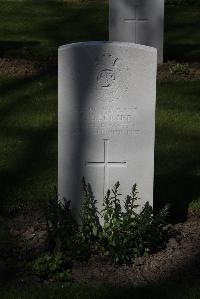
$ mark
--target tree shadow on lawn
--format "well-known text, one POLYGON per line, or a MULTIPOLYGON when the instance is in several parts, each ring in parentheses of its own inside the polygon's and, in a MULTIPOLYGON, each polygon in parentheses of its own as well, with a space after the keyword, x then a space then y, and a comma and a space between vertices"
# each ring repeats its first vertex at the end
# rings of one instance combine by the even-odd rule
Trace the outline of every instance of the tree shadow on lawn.
MULTIPOLYGON (((175 268, 169 274, 165 273, 158 267, 157 272, 161 273, 158 280, 148 279, 148 273, 143 278, 143 283, 137 283, 134 287, 134 282, 124 281, 121 283, 117 281, 111 284, 103 282, 103 283, 93 280, 87 283, 79 282, 65 284, 65 281, 60 284, 51 282, 46 285, 42 282, 38 283, 32 275, 28 281, 28 284, 18 278, 17 277, 16 269, 14 265, 6 269, 5 274, 0 281, 0 285, 2 288, 2 299, 4 299, 3 292, 5 289, 11 296, 13 288, 15 294, 15 298, 56 298, 64 298, 68 299, 83 298, 108 299, 112 298, 119 299, 134 299, 132 298, 141 299, 168 299, 187 298, 198 298, 200 287, 199 281, 200 269, 200 253, 190 258, 186 256, 184 262, 179 267, 175 268), (32 294, 28 296, 27 294, 32 294)), ((7 298, 14 298, 7 295, 7 298)))
POLYGON ((171 206, 171 213, 173 221, 183 221, 186 219, 188 206, 190 202, 200 197, 200 158, 199 153, 200 149, 199 136, 199 117, 198 113, 199 109, 199 99, 200 85, 198 81, 190 82, 168 82, 158 85, 158 96, 156 118, 157 119, 156 126, 155 169, 154 194, 154 205, 157 209, 168 202, 171 206))
MULTIPOLYGON (((1 130, 1 137, 6 135, 13 139, 19 135, 25 142, 25 148, 19 153, 17 153, 18 159, 18 163, 14 164, 12 170, 1 169, 0 174, 1 206, 12 206, 12 202, 7 202, 8 198, 13 198, 13 205, 17 203, 15 198, 20 198, 24 202, 28 201, 28 193, 16 194, 17 190, 21 190, 24 182, 34 177, 37 178, 44 170, 51 169, 53 172, 53 168, 48 168, 46 162, 49 162, 49 157, 46 158, 46 149, 56 142, 57 126, 56 122, 47 127, 35 128, 24 128, 6 127, 4 121, 17 110, 18 107, 29 104, 27 101, 27 93, 19 97, 15 95, 16 91, 21 90, 23 91, 25 87, 44 78, 45 74, 41 73, 39 76, 17 79, 13 82, 6 82, 1 89, 2 96, 6 96, 7 93, 12 91, 14 95, 11 99, 8 104, 0 108, 1 120, 0 124, 1 130)), ((168 203, 171 205, 171 213, 173 221, 182 221, 186 220, 188 204, 200 195, 200 180, 199 176, 187 175, 191 172, 199 167, 200 163, 197 158, 191 157, 191 155, 187 156, 180 152, 175 154, 187 160, 183 167, 172 170, 170 174, 155 175, 154 205, 156 209, 168 203)), ((172 163, 169 153, 163 156, 158 151, 159 159, 158 163, 165 161, 165 163, 172 163)), ((30 90, 29 99, 38 96, 38 89, 30 90)), ((9 153, 12 155, 16 155, 15 149, 9 153)), ((164 131, 166 140, 166 129, 162 128, 162 132, 164 131)), ((41 189, 41 198, 45 191, 41 189)), ((184 140, 190 145, 191 140, 184 140)), ((46 86, 43 92, 50 88, 46 86)), ((176 163, 176 157, 173 162, 176 163)), ((197 142, 194 142, 194 147, 197 142)), ((180 138, 186 138, 184 136, 180 138)))
POLYGON ((154 205, 155 209, 159 209, 168 203, 170 206, 170 217, 171 221, 176 222, 181 222, 186 220, 188 213, 188 207, 190 202, 195 199, 198 199, 200 195, 200 177, 196 176, 184 176, 182 172, 175 174, 164 176, 166 175, 160 176, 155 176, 154 181, 154 205))
POLYGON ((163 206, 167 204, 170 206, 170 213, 171 221, 176 222, 181 222, 187 219, 189 203, 200 198, 200 176, 198 175, 200 167, 199 148, 197 140, 197 134, 192 135, 192 132, 187 134, 182 133, 178 134, 171 127, 171 135, 169 132, 165 126, 163 126, 159 133, 160 134, 166 133, 159 141, 160 146, 162 145, 161 149, 156 149, 155 160, 154 194, 154 205, 155 209, 159 209, 163 206), (168 149, 169 144, 171 145, 168 149))
MULTIPOLYGON (((97 17, 97 5, 83 5, 78 10, 68 9, 68 14, 64 19, 63 17, 55 23, 43 23, 41 30, 44 34, 44 38, 48 38, 56 47, 63 44, 80 41, 95 40, 108 40, 109 31, 108 33, 109 24, 107 12, 102 13, 101 22, 97 17), (96 19, 98 22, 94 23, 96 19)), ((190 32, 192 33, 196 31, 197 25, 197 18, 193 21, 182 23, 180 24, 176 22, 176 14, 174 15, 170 15, 165 19, 167 19, 165 27, 164 61, 173 60, 184 62, 192 62, 199 61, 200 55, 200 41, 195 36, 192 42, 185 43, 185 39, 187 35, 190 40, 190 32), (176 29, 177 33, 176 37, 171 37, 169 41, 168 35, 175 30, 176 29)), ((127 5, 131 5, 131 2, 127 1, 127 5)), ((176 7, 176 12, 180 9, 176 7)), ((108 12, 108 6, 105 6, 106 8, 108 12)))
POLYGON ((79 5, 79 10, 78 8, 78 4, 76 4, 77 8, 75 9, 69 7, 68 5, 68 15, 56 20, 56 24, 50 23, 43 23, 41 30, 44 34, 44 39, 48 38, 56 47, 68 43, 86 41, 95 40, 108 40, 108 15, 100 11, 104 9, 104 5, 86 4, 79 5))
POLYGON ((117 285, 113 286, 107 286, 107 290, 104 291, 100 299, 108 299, 112 298, 119 299, 157 299, 161 299, 195 298, 199 293, 199 281, 198 277, 188 280, 185 276, 185 279, 181 281, 176 281, 179 274, 178 272, 184 273, 189 270, 190 272, 194 270, 196 266, 196 260, 191 268, 183 268, 178 271, 175 270, 175 274, 171 277, 170 277, 169 281, 157 283, 149 282, 146 286, 130 287, 120 287, 117 285), (194 297, 190 297, 191 293, 194 297), (188 295, 189 297, 184 297, 188 295), (105 296, 103 295, 105 292, 105 296))
POLYGON ((167 204, 170 206, 170 217, 173 222, 181 222, 186 220, 188 215, 188 209, 190 202, 191 202, 200 198, 200 178, 199 173, 200 167, 199 146, 196 133, 194 134, 191 132, 187 134, 183 133, 179 134, 173 131, 171 127, 171 136, 165 126, 163 126, 159 134, 167 133, 159 141, 163 148, 156 149, 155 160, 154 195, 154 205, 155 209, 159 209, 167 204), (168 148, 169 143, 172 147, 168 148), (178 143, 178 146, 173 144, 178 143))
MULTIPOLYGON (((101 299, 108 299, 112 298, 119 299, 154 299, 170 299, 187 298, 181 296, 188 296, 192 295, 197 296, 199 293, 198 283, 199 281, 197 279, 197 284, 196 286, 194 281, 191 285, 187 282, 180 284, 157 284, 149 285, 144 287, 120 288, 116 286, 112 288, 113 287, 109 286, 107 291, 105 291, 105 296, 101 296, 101 299), (195 289, 196 287, 196 291, 194 291, 195 289)), ((198 298, 196 297, 186 297, 189 298, 198 298)), ((95 298, 97 297, 92 297, 95 298)))
POLYGON ((169 60, 174 60, 182 62, 198 62, 200 58, 200 40, 199 35, 197 29, 200 25, 199 16, 198 18, 199 13, 197 15, 196 10, 197 9, 197 13, 200 9, 196 7, 192 8, 191 6, 188 11, 188 7, 177 7, 172 8, 166 8, 165 19, 165 28, 164 51, 164 60, 165 62, 169 60))
POLYGON ((184 44, 178 43, 180 44, 165 43, 164 48, 164 61, 166 62, 170 60, 174 60, 178 62, 198 62, 200 59, 200 44, 184 44))
MULTIPOLYGON (((26 130, 13 130, 11 131, 7 130, 8 135, 15 137, 19 134, 21 138, 23 138, 26 145, 24 150, 17 154, 18 160, 11 169, 5 170, 1 170, 0 175, 0 185, 1 195, 0 199, 1 213, 7 211, 12 211, 16 209, 25 207, 29 207, 37 208, 40 203, 42 204, 47 196, 42 188, 41 182, 34 183, 44 172, 44 184, 46 183, 45 180, 48 179, 45 171, 47 168, 47 163, 50 163, 50 161, 55 164, 47 155, 46 151, 55 141, 55 137, 57 133, 57 127, 53 125, 47 128, 36 130, 31 131, 30 129, 26 130), (40 199, 38 195, 38 190, 31 190, 35 187, 40 188, 40 199), (35 199, 30 200, 34 196, 34 192, 36 192, 35 199), (26 186, 28 183, 30 190, 28 190, 26 186), (32 182, 35 186, 30 186, 32 182), (31 192, 33 193, 29 199, 29 197, 31 192)), ((51 166, 49 170, 50 172, 51 170, 53 174, 54 172, 51 166)), ((52 186, 49 185, 49 193, 51 190, 52 186)), ((56 186, 56 179, 55 184, 56 186)))
POLYGON ((7 54, 10 50, 14 51, 19 50, 24 50, 31 54, 31 52, 32 48, 40 44, 40 42, 36 41, 0 41, 0 58, 3 58, 5 54, 7 54))
MULTIPOLYGON (((44 53, 48 53, 50 47, 50 56, 56 60, 57 60, 57 48, 61 45, 68 43, 92 40, 108 40, 108 14, 104 14, 105 4, 97 4, 99 5, 91 4, 72 4, 66 3, 65 7, 62 3, 47 3, 45 15, 52 15, 52 18, 44 18, 41 23, 34 23, 34 31, 30 33, 30 39, 32 34, 34 34, 36 41, 29 40, 20 42, 10 41, 0 41, 0 58, 6 53, 6 57, 16 58, 15 57, 28 58, 36 60, 40 60, 46 58, 44 53), (59 9, 59 15, 56 9, 55 4, 59 9), (51 13, 55 10, 55 15, 51 13), (41 47, 37 48, 38 44, 41 47), (48 45, 45 43, 48 42, 48 45)), ((16 40, 19 39, 17 32, 16 36, 16 40)), ((26 19, 26 12, 25 17, 26 19)))
MULTIPOLYGON (((27 97, 27 92, 19 95, 14 92, 22 91, 29 86, 44 78, 45 74, 44 73, 30 78, 21 79, 17 79, 13 82, 7 82, 2 89, 2 95, 6 95, 11 89, 14 95, 9 102, 0 109, 1 119, 0 123, 1 131, 1 139, 6 138, 10 138, 10 140, 18 138, 23 144, 22 148, 18 150, 15 146, 13 149, 11 144, 9 147, 8 151, 11 161, 14 156, 14 162, 9 166, 2 168, 0 172, 0 188, 1 192, 0 201, 1 211, 10 210, 18 205, 20 206, 20 200, 25 204, 30 204, 29 195, 27 189, 24 194, 20 194, 25 182, 31 184, 31 179, 37 180, 43 172, 47 172, 47 170, 55 172, 52 167, 55 165, 54 157, 50 157, 47 150, 55 144, 57 133, 57 121, 52 118, 52 120, 46 124, 41 121, 41 126, 34 125, 34 119, 27 123, 20 124, 20 116, 19 119, 19 123, 15 124, 15 119, 16 111, 22 108, 24 114, 29 113, 30 105, 33 104, 31 100, 37 96, 38 92, 37 88, 30 92, 27 97), (11 119, 11 123, 10 125, 6 118, 11 119), (12 122, 12 116, 14 116, 13 125, 12 122)), ((51 89, 48 85, 42 91, 45 95, 46 89, 51 93, 51 89)), ((32 113, 40 113, 36 103, 36 112, 34 109, 32 113)), ((5 165, 10 162, 7 153, 5 165)), ((41 187, 41 201, 43 200, 42 196, 45 196, 41 187)), ((56 86, 51 87, 55 90, 56 86)), ((38 114, 39 119, 42 115, 38 114)), ((33 115, 34 118, 37 115, 33 115)))

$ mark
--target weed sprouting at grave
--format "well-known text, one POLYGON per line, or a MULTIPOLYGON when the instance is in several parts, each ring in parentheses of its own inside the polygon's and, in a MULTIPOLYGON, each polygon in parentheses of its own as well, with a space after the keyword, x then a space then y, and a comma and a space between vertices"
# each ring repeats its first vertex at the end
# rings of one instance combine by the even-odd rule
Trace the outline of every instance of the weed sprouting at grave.
POLYGON ((167 230, 164 229, 168 214, 168 209, 165 207, 156 214, 148 202, 141 208, 137 203, 138 197, 137 184, 133 185, 131 193, 126 196, 123 205, 121 203, 120 183, 118 182, 113 186, 112 190, 108 190, 104 200, 102 211, 99 212, 96 206, 97 202, 92 191, 91 185, 83 178, 82 182, 83 196, 83 200, 80 215, 80 225, 75 221, 70 210, 70 202, 58 200, 56 196, 51 200, 45 210, 46 217, 49 249, 49 253, 33 261, 30 265, 31 272, 37 275, 57 280, 70 280, 70 265, 65 261, 78 260, 86 261, 93 256, 99 256, 105 258, 115 264, 128 264, 133 263, 135 258, 141 256, 145 256, 162 248, 167 240, 167 230))
POLYGON ((171 74, 174 75, 188 75, 190 71, 189 69, 189 65, 186 63, 174 63, 170 66, 170 70, 169 68, 171 74))
POLYGON ((91 185, 86 183, 85 178, 82 179, 83 198, 82 207, 80 212, 80 216, 81 224, 78 229, 75 240, 76 246, 76 256, 83 259, 88 258, 93 254, 97 254, 99 251, 101 246, 100 242, 101 238, 100 236, 102 233, 102 228, 100 224, 99 217, 100 213, 97 209, 96 204, 97 202, 95 198, 92 190, 91 185))
POLYGON ((133 185, 131 193, 126 196, 123 205, 121 203, 120 183, 118 182, 113 186, 112 190, 108 190, 104 200, 102 211, 99 212, 96 206, 97 202, 92 191, 91 185, 83 178, 82 182, 83 196, 83 200, 80 215, 80 224, 77 224, 72 215, 70 208, 70 203, 65 200, 61 201, 54 197, 45 210, 46 215, 49 249, 50 255, 46 255, 35 261, 32 265, 32 271, 39 275, 51 276, 55 274, 57 278, 68 268, 59 266, 62 259, 63 262, 67 259, 83 260, 87 261, 91 256, 100 256, 116 264, 128 264, 133 263, 136 257, 147 255, 160 249, 164 246, 167 236, 167 231, 163 228, 165 227, 168 214, 168 209, 164 208, 156 214, 148 202, 141 208, 137 203, 138 197, 137 184, 133 185), (51 267, 52 263, 57 265, 53 273, 51 267))
POLYGON ((45 279, 50 278, 50 279, 54 279, 56 281, 71 281, 71 274, 69 268, 68 270, 68 265, 66 260, 64 254, 60 252, 56 252, 52 254, 46 254, 43 256, 35 260, 29 264, 29 268, 31 272, 45 279))
POLYGON ((104 254, 108 256, 114 263, 132 263, 136 257, 146 255, 156 250, 162 246, 166 237, 163 229, 165 225, 168 212, 166 207, 157 214, 154 214, 152 207, 147 202, 143 208, 139 211, 139 205, 137 205, 138 195, 137 186, 135 183, 132 188, 131 194, 127 195, 124 202, 124 207, 121 206, 120 202, 120 197, 121 195, 119 191, 120 184, 117 182, 112 190, 112 194, 109 190, 104 200, 103 218, 104 218, 103 234, 104 254))
POLYGON ((55 190, 54 196, 49 200, 48 204, 44 206, 44 211, 46 222, 48 241, 50 251, 64 251, 71 250, 72 240, 74 235, 77 230, 77 224, 72 215, 70 208, 70 202, 65 199, 60 200, 57 195, 57 190, 55 190))

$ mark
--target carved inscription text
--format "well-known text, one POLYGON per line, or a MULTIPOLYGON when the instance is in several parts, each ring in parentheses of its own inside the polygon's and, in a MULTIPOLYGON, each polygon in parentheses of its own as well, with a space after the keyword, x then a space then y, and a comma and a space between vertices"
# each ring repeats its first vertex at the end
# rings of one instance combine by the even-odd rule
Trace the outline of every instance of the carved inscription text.
POLYGON ((87 134, 87 133, 95 135, 120 135, 124 134, 129 135, 138 135, 140 131, 137 127, 136 121, 137 119, 137 113, 136 115, 137 108, 135 107, 113 108, 109 108, 105 107, 107 108, 102 108, 97 110, 96 108, 82 109, 81 108, 79 117, 80 121, 80 126, 77 128, 75 128, 75 133, 82 133, 87 134))

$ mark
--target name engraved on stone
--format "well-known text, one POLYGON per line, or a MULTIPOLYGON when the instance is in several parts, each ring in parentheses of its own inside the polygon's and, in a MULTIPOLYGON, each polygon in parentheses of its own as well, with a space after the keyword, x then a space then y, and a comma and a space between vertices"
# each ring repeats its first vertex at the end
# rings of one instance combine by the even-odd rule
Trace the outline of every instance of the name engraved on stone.
POLYGON ((137 115, 136 116, 137 107, 126 107, 122 108, 105 108, 98 111, 94 108, 85 109, 81 109, 79 117, 80 121, 80 127, 74 129, 75 134, 83 132, 86 134, 90 133, 98 135, 101 134, 117 135, 118 134, 127 134, 138 135, 139 131, 136 127, 137 127, 136 123, 137 115))
POLYGON ((85 163, 86 167, 103 167, 104 171, 103 178, 103 192, 104 196, 105 196, 108 190, 108 171, 110 167, 127 167, 127 163, 126 161, 110 162, 109 159, 109 141, 108 139, 104 139, 104 161, 96 162, 90 162, 86 161, 85 163))

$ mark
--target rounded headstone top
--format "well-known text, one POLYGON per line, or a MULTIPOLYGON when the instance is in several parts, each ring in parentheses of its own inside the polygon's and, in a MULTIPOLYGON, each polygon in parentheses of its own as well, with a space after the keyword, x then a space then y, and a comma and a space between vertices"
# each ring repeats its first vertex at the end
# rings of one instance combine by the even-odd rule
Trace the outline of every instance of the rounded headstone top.
POLYGON ((145 50, 149 52, 152 52, 156 53, 157 51, 157 49, 156 48, 143 45, 137 44, 130 42, 118 42, 100 41, 86 41, 88 42, 84 42, 72 43, 63 45, 58 48, 59 51, 75 48, 88 47, 96 47, 100 46, 109 47, 107 48, 111 47, 116 46, 114 47, 132 48, 136 49, 145 50))

